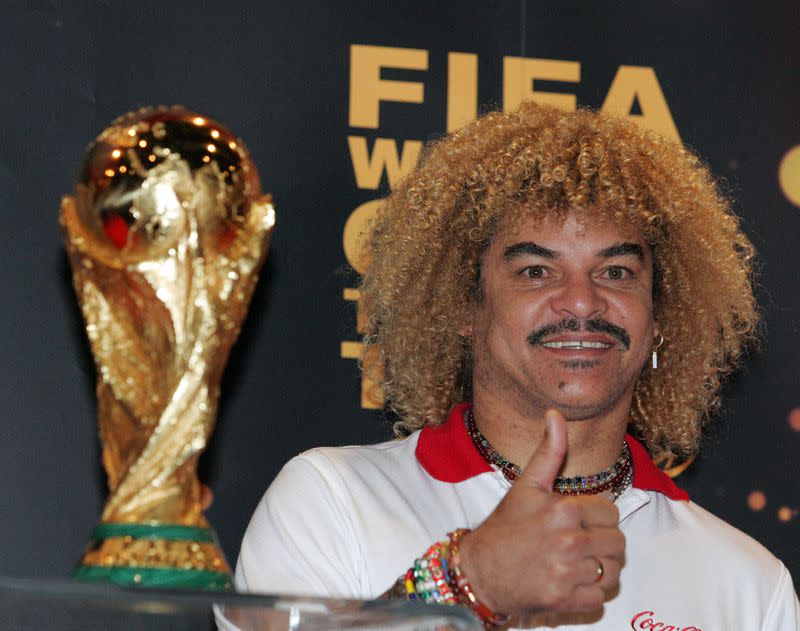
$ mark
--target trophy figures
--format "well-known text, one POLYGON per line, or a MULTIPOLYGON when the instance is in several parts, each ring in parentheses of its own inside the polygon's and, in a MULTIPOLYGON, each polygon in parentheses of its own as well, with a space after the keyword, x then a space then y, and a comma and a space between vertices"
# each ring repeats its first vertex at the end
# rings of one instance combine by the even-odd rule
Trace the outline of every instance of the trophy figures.
POLYGON ((74 195, 63 198, 60 217, 75 286, 97 370, 98 425, 110 493, 90 544, 73 576, 79 579, 156 586, 215 589, 231 588, 230 569, 200 506, 200 487, 196 474, 197 461, 212 432, 218 404, 220 380, 229 351, 239 333, 276 218, 269 196, 262 195, 257 172, 243 143, 220 124, 179 107, 143 109, 115 120, 88 148, 74 195))

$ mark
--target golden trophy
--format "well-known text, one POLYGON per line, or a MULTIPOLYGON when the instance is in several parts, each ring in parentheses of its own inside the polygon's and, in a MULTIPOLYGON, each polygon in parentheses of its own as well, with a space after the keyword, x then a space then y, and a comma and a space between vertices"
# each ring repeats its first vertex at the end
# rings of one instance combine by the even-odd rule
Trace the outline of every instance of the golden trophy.
POLYGON ((97 369, 98 426, 110 493, 90 544, 73 575, 80 580, 205 589, 231 589, 230 569, 201 508, 197 461, 212 432, 217 411, 221 376, 230 350, 241 328, 276 218, 270 197, 262 194, 257 172, 243 143, 217 122, 180 107, 143 109, 118 118, 88 147, 74 196, 63 197, 60 216, 75 287, 97 369))

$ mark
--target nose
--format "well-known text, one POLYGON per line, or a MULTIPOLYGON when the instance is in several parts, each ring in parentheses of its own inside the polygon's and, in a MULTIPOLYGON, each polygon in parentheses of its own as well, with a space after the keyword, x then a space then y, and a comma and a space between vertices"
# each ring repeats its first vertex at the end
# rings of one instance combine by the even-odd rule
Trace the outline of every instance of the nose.
POLYGON ((600 316, 605 313, 608 307, 607 301, 602 294, 602 290, 595 284, 590 276, 576 274, 567 276, 561 285, 553 295, 551 299, 551 309, 562 317, 570 317, 582 320, 600 316))

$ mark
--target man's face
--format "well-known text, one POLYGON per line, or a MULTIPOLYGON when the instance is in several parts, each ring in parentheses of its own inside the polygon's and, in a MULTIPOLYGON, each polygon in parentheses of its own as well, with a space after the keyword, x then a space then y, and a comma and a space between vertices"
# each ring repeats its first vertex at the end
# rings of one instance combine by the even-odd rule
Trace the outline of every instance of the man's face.
POLYGON ((563 224, 525 222, 516 233, 501 229, 483 258, 481 269, 482 299, 465 331, 471 336, 474 362, 473 387, 476 397, 482 394, 503 401, 523 413, 536 414, 554 406, 569 420, 589 419, 616 409, 629 409, 634 385, 650 353, 657 330, 652 313, 652 253, 639 232, 633 225, 596 224, 590 215, 582 224, 571 213, 563 224))

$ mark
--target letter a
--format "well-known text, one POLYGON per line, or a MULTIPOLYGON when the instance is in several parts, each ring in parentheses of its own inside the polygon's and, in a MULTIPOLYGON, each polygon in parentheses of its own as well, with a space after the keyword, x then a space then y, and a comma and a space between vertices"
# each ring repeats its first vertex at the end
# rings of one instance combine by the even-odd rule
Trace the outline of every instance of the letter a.
POLYGON ((672 140, 680 142, 680 136, 653 67, 623 66, 618 69, 600 111, 636 120, 642 126, 672 140), (630 114, 634 99, 638 99, 642 114, 630 114))

